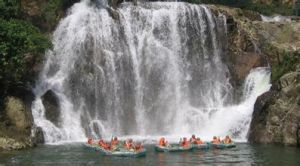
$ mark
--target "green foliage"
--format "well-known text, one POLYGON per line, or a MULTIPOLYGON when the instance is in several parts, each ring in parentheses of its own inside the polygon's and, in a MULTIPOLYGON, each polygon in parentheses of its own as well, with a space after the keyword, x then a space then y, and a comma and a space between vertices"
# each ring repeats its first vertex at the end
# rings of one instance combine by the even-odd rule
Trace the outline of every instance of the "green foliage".
POLYGON ((54 27, 57 23, 59 20, 59 12, 63 5, 63 0, 51 0, 42 7, 42 16, 49 25, 50 23, 50 27, 54 27))
POLYGON ((246 0, 186 0, 187 2, 192 3, 198 4, 202 3, 209 4, 218 4, 230 6, 235 7, 243 7, 248 4, 248 1, 246 0))
POLYGON ((294 71, 296 68, 297 62, 299 62, 299 55, 296 55, 292 53, 286 52, 284 52, 283 59, 281 61, 277 66, 273 66, 272 69, 272 82, 279 80, 281 76, 282 76, 286 73, 290 71, 294 71))
POLYGON ((37 27, 33 26, 29 21, 19 20, 24 17, 21 13, 20 0, 0 0, 0 88, 0 107, 3 97, 9 93, 14 89, 23 88, 33 81, 30 71, 33 66, 29 66, 29 64, 33 64, 36 62, 27 62, 36 60, 40 55, 44 53, 46 49, 51 47, 51 43, 47 37, 41 33, 37 27), (30 58, 26 60, 29 56, 30 58))
POLYGON ((28 70, 25 64, 25 54, 36 55, 42 53, 51 46, 50 42, 44 35, 40 33, 38 29, 29 23, 25 21, 14 19, 6 20, 0 17, 0 82, 2 88, 0 92, 5 93, 10 88, 14 86, 24 86, 26 83, 26 74, 28 70))
POLYGON ((276 14, 287 15, 293 15, 293 7, 291 6, 281 4, 277 3, 273 3, 268 5, 264 4, 254 3, 250 3, 244 8, 246 9, 256 11, 261 13, 265 15, 272 15, 276 13, 276 14))
POLYGON ((43 22, 47 23, 47 30, 53 30, 53 29, 57 24, 61 17, 63 13, 61 12, 63 11, 70 7, 73 4, 77 2, 79 2, 79 0, 52 0, 44 3, 40 6, 41 10, 41 18, 39 19, 43 20, 43 22))
POLYGON ((279 1, 275 1, 272 3, 268 5, 267 4, 255 3, 251 0, 186 0, 187 2, 192 3, 198 4, 202 3, 215 4, 219 4, 228 6, 241 8, 243 9, 256 11, 265 15, 281 14, 282 15, 292 15, 293 13, 293 7, 291 6, 281 4, 279 1))
POLYGON ((20 12, 20 1, 18 0, 0 0, 0 16, 6 19, 15 18, 19 16, 20 12))

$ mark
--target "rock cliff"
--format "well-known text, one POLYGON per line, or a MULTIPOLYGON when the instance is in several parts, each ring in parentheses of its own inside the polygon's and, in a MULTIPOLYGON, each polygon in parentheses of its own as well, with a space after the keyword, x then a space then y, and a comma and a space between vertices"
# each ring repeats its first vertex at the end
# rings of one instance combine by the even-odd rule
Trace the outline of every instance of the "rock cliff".
POLYGON ((238 90, 242 81, 252 68, 260 66, 270 66, 272 69, 272 89, 259 97, 256 101, 253 116, 249 133, 249 141, 253 143, 274 143, 288 145, 299 146, 300 142, 300 86, 299 82, 300 76, 300 25, 299 18, 295 17, 291 17, 285 21, 279 22, 263 22, 260 17, 259 13, 221 6, 211 6, 211 8, 225 15, 226 17, 228 29, 228 53, 227 62, 232 74, 232 82, 238 90))

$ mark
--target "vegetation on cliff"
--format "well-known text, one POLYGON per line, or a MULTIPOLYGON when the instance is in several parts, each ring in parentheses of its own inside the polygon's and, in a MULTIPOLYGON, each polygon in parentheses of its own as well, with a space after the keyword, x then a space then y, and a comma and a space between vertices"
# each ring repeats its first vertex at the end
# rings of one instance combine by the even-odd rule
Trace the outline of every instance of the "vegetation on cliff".
POLYGON ((295 71, 297 63, 299 63, 299 57, 290 52, 285 52, 281 54, 283 54, 283 58, 279 63, 278 65, 274 65, 274 67, 272 69, 272 80, 273 82, 277 81, 285 74, 289 72, 295 71))
POLYGON ((225 7, 226 6, 217 6, 211 5, 212 8, 222 13, 226 16, 228 29, 228 42, 230 43, 228 53, 229 62, 228 65, 232 72, 233 81, 237 82, 243 80, 251 68, 259 66, 270 66, 272 70, 272 86, 271 91, 267 92, 259 97, 255 103, 253 116, 249 133, 249 141, 255 143, 273 143, 296 146, 300 146, 300 126, 299 122, 300 112, 300 86, 299 82, 300 70, 300 23, 297 19, 289 21, 277 22, 265 22, 261 20, 258 13, 249 11, 225 7))
POLYGON ((31 129, 41 132, 33 126, 30 108, 33 98, 31 90, 37 75, 39 73, 45 51, 52 46, 49 35, 48 35, 56 26, 67 8, 78 0, 20 0, 0 0, 0 87, 0 148, 9 149, 18 149, 34 145, 34 139, 37 137, 31 138, 31 129), (23 124, 15 123, 21 118, 22 120, 23 124))
POLYGON ((32 0, 0 0, 0 86, 2 87, 0 91, 0 116, 3 109, 3 103, 5 96, 20 94, 17 92, 31 88, 38 72, 45 50, 51 47, 51 42, 48 33, 54 30, 60 19, 63 16, 66 9, 79 0, 38 0, 40 1, 32 0))
POLYGON ((279 1, 274 1, 270 3, 269 2, 267 3, 262 1, 246 0, 187 0, 187 2, 192 3, 201 4, 199 3, 215 4, 219 4, 228 6, 235 7, 248 10, 256 11, 263 14, 268 15, 278 14, 285 15, 293 15, 294 12, 293 7, 292 5, 288 3, 287 5, 286 3, 279 1))
POLYGON ((50 42, 47 37, 40 33, 38 29, 29 23, 18 19, 13 19, 7 20, 0 18, 0 53, 1 57, 0 64, 0 83, 2 94, 6 94, 10 90, 28 85, 28 81, 33 81, 29 80, 27 71, 30 71, 31 66, 26 65, 26 58, 29 58, 29 56, 40 56, 46 49, 50 47, 50 42))
POLYGON ((0 98, 3 102, 3 97, 18 90, 26 88, 32 83, 32 66, 37 59, 42 55, 47 48, 51 47, 51 43, 49 39, 45 35, 41 33, 39 29, 31 24, 30 22, 22 20, 21 17, 20 2, 17 0, 0 0, 0 86, 2 87, 0 91, 0 98))
POLYGON ((59 21, 64 15, 66 10, 72 5, 76 2, 80 1, 78 0, 38 0, 40 1, 32 0, 22 0, 20 1, 21 7, 21 13, 24 14, 22 18, 25 20, 32 22, 34 25, 40 28, 42 32, 52 32, 55 28, 59 21))

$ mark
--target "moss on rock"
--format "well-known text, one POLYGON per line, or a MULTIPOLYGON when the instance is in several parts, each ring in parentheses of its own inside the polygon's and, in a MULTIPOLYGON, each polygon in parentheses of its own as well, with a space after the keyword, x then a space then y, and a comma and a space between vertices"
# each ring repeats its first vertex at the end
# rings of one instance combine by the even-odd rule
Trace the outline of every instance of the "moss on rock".
POLYGON ((31 112, 25 105, 25 103, 23 103, 21 99, 14 97, 7 97, 5 101, 5 114, 0 123, 0 149, 20 149, 33 146, 34 142, 32 141, 31 132, 33 121, 32 117, 31 112))
POLYGON ((9 121, 10 121, 11 125, 15 126, 18 130, 25 131, 29 129, 30 130, 32 123, 33 120, 29 110, 26 109, 26 107, 23 102, 19 99, 12 97, 7 97, 5 107, 6 105, 5 111, 9 121))

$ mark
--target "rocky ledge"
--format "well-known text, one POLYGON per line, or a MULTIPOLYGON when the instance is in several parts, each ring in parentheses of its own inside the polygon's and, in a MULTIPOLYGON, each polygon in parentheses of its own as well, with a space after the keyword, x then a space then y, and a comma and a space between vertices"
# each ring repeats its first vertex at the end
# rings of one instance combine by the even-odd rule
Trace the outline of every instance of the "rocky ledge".
POLYGON ((42 143, 43 139, 41 129, 37 128, 33 125, 33 119, 31 113, 31 111, 25 103, 19 98, 9 96, 5 100, 5 106, 4 110, 5 114, 1 116, 0 131, 0 149, 8 150, 15 149, 21 149, 34 146, 38 143, 42 143))
POLYGON ((272 90, 259 97, 256 102, 249 134, 249 141, 255 143, 275 143, 287 145, 299 146, 300 140, 300 91, 300 21, 294 21, 290 22, 275 22, 271 23, 261 22, 253 22, 253 33, 259 43, 261 50, 265 55, 272 69, 272 90))
POLYGON ((255 12, 221 6, 209 6, 214 10, 225 15, 227 21, 228 37, 228 52, 227 63, 231 71, 232 77, 232 82, 236 89, 240 87, 242 82, 252 68, 260 66, 270 66, 272 69, 272 90, 263 94, 258 98, 255 104, 253 116, 249 133, 249 141, 253 143, 272 143, 296 146, 300 146, 300 21, 299 17, 294 17, 288 21, 276 22, 266 22, 262 21, 260 14, 255 12))
POLYGON ((257 143, 275 143, 287 145, 294 145, 300 146, 300 80, 300 66, 298 66, 297 70, 283 75, 278 81, 278 85, 274 84, 272 90, 261 95, 256 101, 253 115, 253 119, 251 124, 251 128, 249 134, 249 138, 250 142, 257 143))

